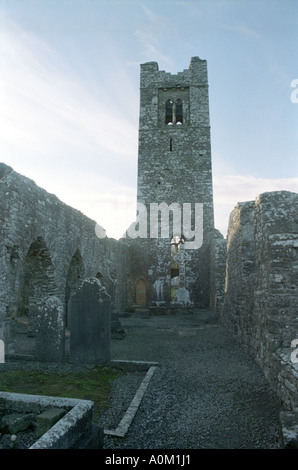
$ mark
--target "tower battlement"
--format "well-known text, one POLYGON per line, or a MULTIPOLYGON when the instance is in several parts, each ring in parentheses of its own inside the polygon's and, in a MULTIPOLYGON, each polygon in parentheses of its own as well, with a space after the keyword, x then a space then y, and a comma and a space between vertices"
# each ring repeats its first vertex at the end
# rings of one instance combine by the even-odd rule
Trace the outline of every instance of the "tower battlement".
POLYGON ((176 87, 183 86, 208 86, 207 67, 207 61, 199 58, 200 57, 192 57, 188 69, 184 69, 183 71, 176 74, 172 74, 163 70, 159 70, 158 63, 153 61, 141 64, 141 77, 140 84, 141 88, 150 86, 155 87, 160 81, 160 86, 176 87))

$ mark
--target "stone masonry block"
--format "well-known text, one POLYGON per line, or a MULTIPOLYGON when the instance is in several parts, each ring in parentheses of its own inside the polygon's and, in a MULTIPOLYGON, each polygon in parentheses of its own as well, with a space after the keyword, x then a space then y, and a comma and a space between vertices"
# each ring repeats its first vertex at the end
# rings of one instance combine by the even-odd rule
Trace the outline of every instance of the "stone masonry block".
POLYGON ((4 416, 0 422, 0 431, 3 433, 16 434, 20 432, 24 431, 30 427, 35 419, 35 413, 24 413, 26 414, 18 413, 13 413, 4 416))
POLYGON ((50 408, 42 413, 36 417, 36 425, 37 423, 36 432, 37 436, 40 437, 46 432, 57 422, 65 415, 66 411, 65 409, 61 408, 50 408))

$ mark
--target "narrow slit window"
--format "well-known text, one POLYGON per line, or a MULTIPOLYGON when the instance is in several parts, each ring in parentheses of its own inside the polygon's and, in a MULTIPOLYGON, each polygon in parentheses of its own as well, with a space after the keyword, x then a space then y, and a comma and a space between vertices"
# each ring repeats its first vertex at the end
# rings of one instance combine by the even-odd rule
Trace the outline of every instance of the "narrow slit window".
POLYGON ((166 125, 173 124, 173 101, 169 99, 166 103, 166 109, 165 123, 166 125))
POLYGON ((173 140, 174 139, 170 138, 170 151, 172 151, 173 147, 173 140))
POLYGON ((176 102, 176 124, 183 124, 183 107, 182 100, 178 99, 176 102))

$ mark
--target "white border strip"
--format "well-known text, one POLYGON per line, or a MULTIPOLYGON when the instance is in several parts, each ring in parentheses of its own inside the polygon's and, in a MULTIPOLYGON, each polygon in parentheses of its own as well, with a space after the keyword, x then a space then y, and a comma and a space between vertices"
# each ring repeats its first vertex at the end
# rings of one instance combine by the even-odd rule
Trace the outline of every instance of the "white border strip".
POLYGON ((118 426, 115 430, 104 430, 104 434, 114 436, 120 437, 124 437, 128 430, 130 425, 134 418, 145 392, 154 373, 157 367, 152 365, 148 370, 132 401, 131 401, 130 405, 118 426))

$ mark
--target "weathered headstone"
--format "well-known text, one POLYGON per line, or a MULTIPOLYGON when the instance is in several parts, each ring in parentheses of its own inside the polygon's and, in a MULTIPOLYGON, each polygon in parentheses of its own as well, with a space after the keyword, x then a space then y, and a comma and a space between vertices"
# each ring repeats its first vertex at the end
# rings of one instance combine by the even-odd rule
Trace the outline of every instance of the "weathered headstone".
POLYGON ((76 292, 70 299, 70 358, 71 362, 82 362, 89 363, 104 362, 110 360, 111 324, 111 298, 97 278, 87 278, 81 285, 76 292))
POLYGON ((65 332, 64 315, 64 308, 63 303, 57 296, 50 296, 43 299, 35 308, 35 314, 37 330, 36 339, 35 356, 36 360, 44 362, 62 362, 64 355, 65 332))

